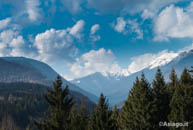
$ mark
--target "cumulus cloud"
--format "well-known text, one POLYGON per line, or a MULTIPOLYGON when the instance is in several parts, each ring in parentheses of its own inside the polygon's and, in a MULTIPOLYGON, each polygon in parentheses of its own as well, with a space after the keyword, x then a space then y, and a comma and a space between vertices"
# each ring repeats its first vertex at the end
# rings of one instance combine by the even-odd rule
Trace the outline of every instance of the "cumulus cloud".
POLYGON ((84 54, 79 58, 75 60, 77 61, 73 64, 72 65, 70 70, 74 75, 74 77, 79 78, 77 77, 82 77, 87 75, 92 74, 96 72, 100 72, 104 74, 106 74, 106 72, 113 73, 117 73, 121 71, 121 69, 117 63, 116 62, 115 57, 111 50, 106 50, 103 48, 102 48, 98 50, 91 50, 91 51, 84 54))
POLYGON ((169 5, 171 6, 167 7, 160 13, 155 21, 154 31, 156 36, 154 40, 158 41, 167 40, 169 39, 167 38, 193 38, 193 9, 192 11, 193 5, 193 1, 190 6, 184 9, 179 7, 173 6, 175 5, 169 5))
POLYGON ((51 29, 37 35, 36 34, 35 41, 35 46, 37 49, 39 54, 39 58, 44 61, 50 62, 59 61, 59 60, 64 61, 72 61, 74 56, 77 54, 77 50, 79 50, 75 47, 74 40, 74 39, 79 38, 83 35, 81 33, 84 21, 82 20, 80 20, 71 28, 60 30, 51 29))
POLYGON ((96 34, 99 29, 100 29, 100 25, 98 24, 96 24, 92 26, 90 30, 90 38, 91 38, 93 42, 95 42, 99 40, 100 40, 101 37, 99 37, 101 36, 96 34))
POLYGON ((9 30, 5 30, 0 33, 0 56, 25 56, 30 55, 30 52, 27 51, 28 47, 23 38, 17 31, 9 30))
POLYGON ((120 33, 125 34, 125 35, 129 33, 133 33, 137 35, 136 38, 137 39, 143 39, 143 32, 140 28, 138 22, 136 20, 132 20, 128 19, 126 20, 122 17, 118 17, 116 21, 117 22, 112 23, 112 26, 114 30, 120 33))
POLYGON ((11 20, 11 18, 5 18, 7 19, 0 20, 0 30, 5 29, 9 24, 11 20))

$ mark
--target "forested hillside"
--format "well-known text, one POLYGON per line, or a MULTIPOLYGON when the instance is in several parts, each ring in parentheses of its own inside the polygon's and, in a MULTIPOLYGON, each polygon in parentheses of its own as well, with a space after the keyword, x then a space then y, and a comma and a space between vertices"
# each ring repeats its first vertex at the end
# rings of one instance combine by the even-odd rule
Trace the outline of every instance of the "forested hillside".
MULTIPOLYGON (((16 126, 20 129, 24 129, 25 128, 32 123, 33 119, 41 118, 48 109, 48 105, 45 101, 43 94, 47 93, 48 88, 49 90, 52 89, 42 85, 29 83, 0 83, 0 120, 4 122, 1 127, 5 127, 3 125, 7 125, 10 126, 14 125, 15 128, 16 126), (7 122, 9 123, 4 123, 7 122)), ((95 107, 95 104, 91 102, 88 98, 84 96, 79 93, 71 91, 70 94, 73 97, 77 107, 80 107, 81 102, 84 101, 88 109, 91 110, 95 107)))

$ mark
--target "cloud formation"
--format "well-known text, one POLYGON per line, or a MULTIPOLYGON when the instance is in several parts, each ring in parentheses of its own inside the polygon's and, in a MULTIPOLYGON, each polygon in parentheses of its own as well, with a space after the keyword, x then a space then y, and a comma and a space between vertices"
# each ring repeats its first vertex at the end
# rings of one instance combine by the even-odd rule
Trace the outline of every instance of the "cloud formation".
POLYGON ((84 28, 85 22, 82 20, 80 20, 71 28, 66 29, 68 30, 70 34, 79 39, 82 37, 82 33, 81 33, 83 30, 83 26, 84 28))
POLYGON ((163 8, 164 7, 169 4, 180 1, 178 0, 164 0, 160 1, 156 0, 87 0, 89 7, 93 8, 101 12, 110 13, 117 11, 117 10, 121 10, 123 12, 130 13, 130 14, 143 12, 144 11, 146 10, 146 15, 147 13, 148 12, 155 13, 159 11, 159 9, 163 8))
POLYGON ((84 22, 83 20, 79 20, 72 28, 69 28, 61 30, 57 30, 53 29, 47 30, 43 33, 36 35, 35 40, 35 46, 37 49, 39 54, 39 58, 44 61, 48 62, 65 61, 71 62, 73 61, 73 57, 77 54, 78 49, 76 47, 74 43, 74 39, 81 38, 82 34, 81 33, 83 29, 84 22))
POLYGON ((93 42, 95 42, 99 40, 100 40, 101 36, 100 38, 100 35, 96 34, 99 29, 100 29, 100 25, 98 24, 96 24, 92 26, 90 30, 90 38, 91 38, 93 42))
POLYGON ((5 30, 0 33, 0 56, 29 56, 30 54, 30 52, 27 52, 28 47, 25 41, 21 35, 16 31, 10 30, 5 30))
POLYGON ((74 14, 79 13, 82 9, 81 5, 83 1, 84 0, 61 0, 62 3, 64 8, 74 14))
POLYGON ((82 55, 80 58, 76 59, 76 61, 73 65, 72 63, 71 69, 70 69, 72 73, 73 73, 75 78, 77 78, 89 75, 90 74, 92 74, 96 72, 100 72, 104 74, 105 76, 107 73, 111 73, 114 74, 122 72, 122 70, 116 62, 115 56, 114 55, 111 50, 106 50, 103 48, 102 48, 98 50, 92 50, 82 55))
POLYGON ((27 14, 29 20, 33 22, 33 21, 37 21, 40 17, 41 19, 41 12, 40 7, 39 9, 40 4, 39 0, 27 0, 25 1, 26 3, 26 11, 25 9, 24 14, 27 14))
POLYGON ((0 20, 0 30, 4 29, 8 26, 11 21, 11 18, 5 18, 7 19, 0 20))
POLYGON ((167 7, 160 13, 155 21, 154 31, 156 36, 154 40, 160 41, 167 40, 169 39, 167 38, 193 38, 193 9, 192 11, 193 5, 193 1, 188 7, 183 9, 184 8, 177 7, 173 5, 171 5, 167 7))
POLYGON ((122 17, 118 17, 116 21, 117 22, 112 23, 112 26, 114 30, 125 35, 129 33, 137 34, 136 35, 136 39, 143 39, 143 32, 140 28, 138 22, 136 20, 132 20, 128 19, 126 20, 122 17))

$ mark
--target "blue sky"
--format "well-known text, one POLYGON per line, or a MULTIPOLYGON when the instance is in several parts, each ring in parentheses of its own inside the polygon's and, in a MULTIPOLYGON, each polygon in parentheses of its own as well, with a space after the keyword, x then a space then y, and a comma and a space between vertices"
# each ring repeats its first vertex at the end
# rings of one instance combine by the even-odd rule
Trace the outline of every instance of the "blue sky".
POLYGON ((17 0, 17 4, 14 0, 0 0, 0 56, 22 56, 39 60, 47 63, 67 79, 72 79, 82 77, 96 72, 111 73, 117 73, 125 75, 138 71, 153 64, 160 59, 165 61, 163 64, 173 59, 181 52, 193 48, 192 42, 193 34, 193 2, 189 0, 164 0, 160 1, 154 0, 121 0, 65 0, 17 0))

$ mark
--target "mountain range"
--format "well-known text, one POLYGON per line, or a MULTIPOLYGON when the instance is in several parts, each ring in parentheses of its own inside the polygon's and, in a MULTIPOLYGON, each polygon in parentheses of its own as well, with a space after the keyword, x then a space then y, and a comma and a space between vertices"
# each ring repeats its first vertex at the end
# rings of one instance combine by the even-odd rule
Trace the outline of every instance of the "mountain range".
POLYGON ((101 73, 97 72, 95 73, 82 78, 76 79, 72 81, 71 82, 84 90, 86 90, 91 93, 99 97, 100 93, 103 93, 108 98, 110 105, 114 105, 115 104, 120 105, 127 98, 129 90, 130 90, 136 78, 136 76, 140 77, 142 73, 142 71, 145 75, 147 80, 151 83, 153 80, 158 67, 160 68, 164 76, 166 82, 170 81, 169 80, 169 76, 172 69, 173 68, 174 68, 178 76, 178 78, 185 67, 188 69, 193 65, 193 50, 191 50, 187 52, 183 52, 179 54, 174 58, 166 61, 162 58, 156 61, 155 61, 149 66, 138 72, 133 73, 127 76, 122 75, 108 74, 105 75, 101 73))
MULTIPOLYGON (((51 87, 56 78, 58 74, 57 72, 53 70, 50 66, 42 62, 35 60, 22 57, 1 57, 0 60, 0 82, 3 83, 23 82, 26 83, 32 83, 45 85, 51 87)), ((68 85, 70 90, 76 92, 77 92, 86 96, 93 102, 96 103, 97 101, 97 97, 94 95, 69 82, 63 78, 62 79, 64 87, 66 85, 68 85)))
MULTIPOLYGON (((193 64, 193 50, 188 52, 183 52, 179 54, 174 58, 169 60, 169 61, 162 57, 155 61, 147 67, 138 72, 132 73, 126 75, 122 74, 101 73, 99 72, 77 79, 70 81, 68 81, 62 78, 64 86, 68 85, 70 90, 84 95, 89 98, 92 102, 97 103, 98 97, 102 93, 106 96, 111 106, 116 105, 114 104, 120 105, 127 98, 129 90, 130 90, 136 78, 136 76, 140 77, 143 71, 145 75, 147 80, 151 83, 159 66, 164 76, 166 82, 168 82, 170 73, 173 67, 176 71, 178 78, 185 67, 189 69, 193 64)), ((23 82, 40 84, 48 86, 52 86, 52 85, 58 74, 58 73, 48 65, 42 62, 35 60, 22 57, 0 57, 0 83, 4 83, 23 82)))

